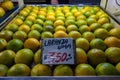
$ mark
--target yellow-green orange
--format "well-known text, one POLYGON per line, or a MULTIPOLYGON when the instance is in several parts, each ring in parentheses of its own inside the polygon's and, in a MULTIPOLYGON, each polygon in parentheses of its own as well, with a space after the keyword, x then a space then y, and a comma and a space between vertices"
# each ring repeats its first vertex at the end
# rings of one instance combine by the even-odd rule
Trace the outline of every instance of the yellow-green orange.
POLYGON ((88 59, 88 63, 93 66, 97 66, 99 63, 106 62, 107 59, 105 55, 105 52, 99 49, 94 48, 94 49, 89 50, 87 54, 88 59))
POLYGON ((13 39, 9 41, 6 47, 6 49, 7 49, 10 50, 8 49, 12 50, 16 52, 21 49, 23 48, 23 44, 22 40, 18 39, 13 39))
POLYGON ((83 38, 77 38, 76 41, 76 46, 77 48, 81 48, 86 51, 89 50, 89 41, 87 39, 83 38))
POLYGON ((11 50, 5 50, 1 52, 0 53, 0 64, 3 64, 9 66, 13 65, 14 62, 15 52, 14 52, 11 50), (7 58, 6 59, 6 57, 7 57, 7 58))
POLYGON ((0 51, 1 51, 5 49, 7 45, 7 42, 4 38, 0 38, 0 51))
POLYGON ((97 65, 95 70, 97 75, 100 76, 111 76, 118 75, 118 73, 115 67, 115 66, 110 63, 104 62, 106 63, 101 63, 97 65))
POLYGON ((86 63, 87 61, 87 57, 86 53, 83 49, 79 48, 76 48, 76 64, 86 63))
POLYGON ((7 73, 7 76, 29 76, 30 72, 30 69, 27 65, 23 64, 15 64, 11 67, 10 68, 7 73))
POLYGON ((107 48, 105 51, 105 54, 107 58, 110 63, 117 64, 119 61, 120 63, 120 56, 119 58, 120 54, 120 48, 116 47, 109 47, 111 48, 107 48))
POLYGON ((37 64, 41 63, 41 49, 39 49, 39 50, 35 52, 34 57, 34 63, 37 64))
POLYGON ((8 69, 8 67, 6 65, 0 64, 0 76, 6 76, 8 69))
POLYGON ((104 50, 106 49, 106 45, 103 40, 99 38, 97 38, 93 39, 90 43, 90 48, 95 48, 99 49, 104 50))
POLYGON ((7 41, 9 41, 11 38, 12 40, 13 32, 9 30, 4 30, 0 32, 0 38, 3 38, 7 41))
POLYGON ((96 74, 94 69, 91 65, 87 64, 83 64, 85 63, 81 64, 80 64, 75 67, 75 76, 95 76, 96 74))
POLYGON ((46 65, 42 64, 38 64, 34 66, 31 71, 31 76, 51 76, 52 75, 52 71, 50 67, 46 65))
POLYGON ((13 39, 19 39, 23 41, 25 41, 26 37, 27 39, 27 34, 23 31, 21 30, 16 31, 13 35, 13 39))
POLYGON ((73 72, 71 68, 67 65, 60 65, 56 66, 53 72, 53 76, 73 76, 73 72))
POLYGON ((40 43, 37 39, 33 38, 29 38, 25 40, 24 44, 24 48, 28 48, 32 50, 34 52, 35 52, 41 47, 40 43))

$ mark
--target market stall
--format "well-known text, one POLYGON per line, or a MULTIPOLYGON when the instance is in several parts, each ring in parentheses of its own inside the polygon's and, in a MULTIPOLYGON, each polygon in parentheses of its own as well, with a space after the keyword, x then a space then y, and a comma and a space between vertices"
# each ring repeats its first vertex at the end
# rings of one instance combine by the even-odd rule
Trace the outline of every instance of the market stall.
POLYGON ((0 26, 0 43, 1 41, 0 50, 0 67, 4 67, 5 71, 1 76, 0 79, 9 80, 26 80, 24 79, 33 80, 62 80, 66 79, 73 80, 119 80, 120 70, 120 35, 119 37, 120 31, 120 21, 113 15, 100 6, 99 5, 71 4, 59 4, 55 5, 41 4, 24 4, 22 0, 19 0, 19 8, 10 14, 10 18, 2 19, 3 23, 0 26))

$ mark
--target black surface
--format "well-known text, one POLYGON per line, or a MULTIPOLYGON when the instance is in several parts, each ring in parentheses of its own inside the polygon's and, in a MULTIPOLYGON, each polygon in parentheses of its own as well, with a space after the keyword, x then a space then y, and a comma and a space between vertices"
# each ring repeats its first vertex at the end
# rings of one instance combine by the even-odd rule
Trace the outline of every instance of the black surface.
POLYGON ((0 77, 0 80, 120 80, 120 76, 115 76, 117 77, 113 76, 107 76, 109 77, 105 76, 107 77, 101 76, 96 77, 98 76, 78 76, 80 77, 77 76, 73 77, 69 76, 63 77, 64 76, 60 77, 54 77, 50 76, 52 77, 46 76, 47 77, 43 76, 38 76, 34 77, 0 77))
POLYGON ((0 19, 0 23, 1 23, 13 13, 14 11, 18 9, 18 6, 15 6, 13 9, 8 12, 6 12, 6 14, 2 17, 0 19))

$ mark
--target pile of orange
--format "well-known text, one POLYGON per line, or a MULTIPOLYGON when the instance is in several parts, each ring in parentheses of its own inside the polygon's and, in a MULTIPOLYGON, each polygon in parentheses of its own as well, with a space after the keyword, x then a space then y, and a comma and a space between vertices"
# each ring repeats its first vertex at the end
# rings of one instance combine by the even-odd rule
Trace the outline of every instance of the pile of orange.
POLYGON ((105 75, 103 76, 114 75, 120 75, 120 28, 115 28, 113 24, 112 24, 109 16, 102 10, 99 7, 95 6, 91 7, 89 6, 85 6, 81 8, 80 8, 76 6, 55 6, 57 7, 49 6, 44 7, 36 6, 31 6, 27 5, 20 11, 16 18, 13 19, 10 24, 7 25, 0 33, 0 76, 98 76, 105 75), (48 65, 41 64, 41 49, 42 45, 41 44, 41 40, 47 38, 74 38, 76 47, 75 52, 75 65, 71 66, 72 65, 66 65, 64 64, 51 67, 48 65))

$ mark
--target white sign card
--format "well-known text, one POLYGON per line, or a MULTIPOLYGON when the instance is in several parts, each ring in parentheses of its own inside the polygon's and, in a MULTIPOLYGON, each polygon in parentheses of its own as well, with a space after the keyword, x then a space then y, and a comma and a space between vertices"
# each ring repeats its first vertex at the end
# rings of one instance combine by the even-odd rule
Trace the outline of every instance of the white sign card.
POLYGON ((75 47, 74 40, 71 38, 47 38, 43 40, 42 41, 42 64, 74 64, 75 62, 75 47))

